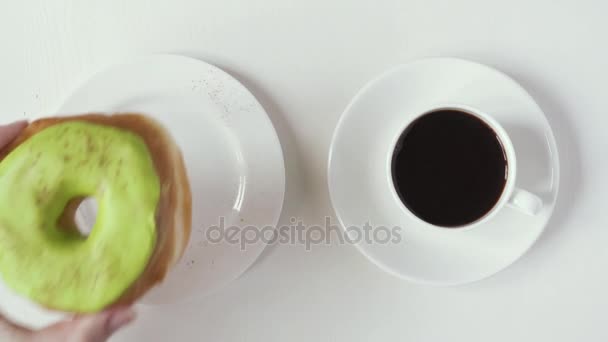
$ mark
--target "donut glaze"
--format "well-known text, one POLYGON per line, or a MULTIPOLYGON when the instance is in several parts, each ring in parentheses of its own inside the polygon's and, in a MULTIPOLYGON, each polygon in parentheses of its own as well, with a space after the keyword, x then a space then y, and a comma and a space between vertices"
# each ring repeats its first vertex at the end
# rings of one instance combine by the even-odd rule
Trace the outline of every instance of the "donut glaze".
POLYGON ((51 126, 37 133, 12 150, 0 163, 0 275, 5 283, 16 292, 45 306, 64 311, 79 312, 92 312, 100 310, 117 300, 138 278, 146 268, 156 243, 156 210, 160 196, 160 182, 147 146, 141 137, 126 130, 82 121, 70 121, 51 126), (98 204, 98 215, 90 235, 85 237, 76 232, 71 221, 65 216, 83 197, 94 197, 98 204))

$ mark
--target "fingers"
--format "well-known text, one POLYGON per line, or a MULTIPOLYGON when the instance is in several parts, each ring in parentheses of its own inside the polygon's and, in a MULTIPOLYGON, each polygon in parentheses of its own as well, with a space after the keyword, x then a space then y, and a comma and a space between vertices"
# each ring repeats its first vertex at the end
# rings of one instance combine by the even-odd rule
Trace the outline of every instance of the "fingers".
POLYGON ((18 136, 19 133, 28 125, 28 121, 19 121, 8 125, 0 126, 0 148, 5 146, 18 136))
MULTIPOLYGON (((18 326, 7 320, 0 315, 0 342, 7 341, 24 341, 31 335, 31 331, 25 328, 18 326)), ((0 127, 0 149, 18 136, 18 134, 28 125, 27 121, 21 121, 0 127)))
POLYGON ((78 317, 71 321, 59 323, 48 328, 35 333, 32 341, 83 342, 104 342, 115 332, 129 323, 135 318, 135 314, 133 310, 129 308, 120 308, 92 315, 78 317))
POLYGON ((14 342, 25 341, 27 337, 31 334, 31 331, 24 328, 16 325, 9 321, 5 319, 0 315, 0 342, 7 342, 9 341, 14 342))

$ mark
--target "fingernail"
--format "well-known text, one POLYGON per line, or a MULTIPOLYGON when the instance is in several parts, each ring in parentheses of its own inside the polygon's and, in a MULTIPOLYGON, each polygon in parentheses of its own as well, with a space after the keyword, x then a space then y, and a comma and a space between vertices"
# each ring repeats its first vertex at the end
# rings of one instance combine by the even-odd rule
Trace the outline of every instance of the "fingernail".
POLYGON ((130 308, 125 309, 119 309, 113 312, 110 317, 108 324, 108 328, 112 333, 134 320, 135 316, 135 312, 130 308))

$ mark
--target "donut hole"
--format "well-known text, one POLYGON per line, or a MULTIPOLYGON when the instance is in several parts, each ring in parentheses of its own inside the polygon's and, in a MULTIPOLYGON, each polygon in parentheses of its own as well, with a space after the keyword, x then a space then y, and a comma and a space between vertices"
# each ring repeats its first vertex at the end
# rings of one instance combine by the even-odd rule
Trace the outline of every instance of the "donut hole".
POLYGON ((69 201, 66 206, 62 215, 59 220, 59 227, 64 231, 71 234, 77 235, 84 239, 88 237, 93 229, 97 218, 98 204, 94 197, 78 197, 69 201))
POLYGON ((93 229, 95 223, 97 218, 98 205, 96 200, 92 197, 85 197, 81 202, 77 208, 74 221, 80 235, 84 237, 88 237, 93 229))

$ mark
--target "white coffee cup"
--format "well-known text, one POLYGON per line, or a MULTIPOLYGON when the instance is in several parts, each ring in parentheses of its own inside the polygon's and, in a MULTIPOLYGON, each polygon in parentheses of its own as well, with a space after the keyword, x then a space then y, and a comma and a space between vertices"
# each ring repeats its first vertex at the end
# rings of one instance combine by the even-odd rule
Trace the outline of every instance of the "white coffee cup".
POLYGON ((541 199, 537 195, 522 189, 515 187, 517 171, 517 161, 515 151, 512 142, 504 128, 495 120, 490 116, 477 109, 464 105, 459 105, 449 104, 436 106, 410 118, 402 127, 393 139, 388 152, 386 172, 394 200, 398 202, 401 208, 410 216, 424 225, 458 231, 472 228, 490 220, 493 216, 506 206, 512 207, 528 215, 536 215, 542 208, 543 204, 541 199), (503 148, 507 167, 506 181, 501 196, 493 207, 481 217, 470 223, 461 226, 451 227, 438 226, 425 221, 408 209, 401 199, 394 183, 392 166, 394 150, 400 138, 409 125, 419 118, 425 115, 440 110, 455 110, 467 113, 476 117, 488 125, 496 134, 503 148))

